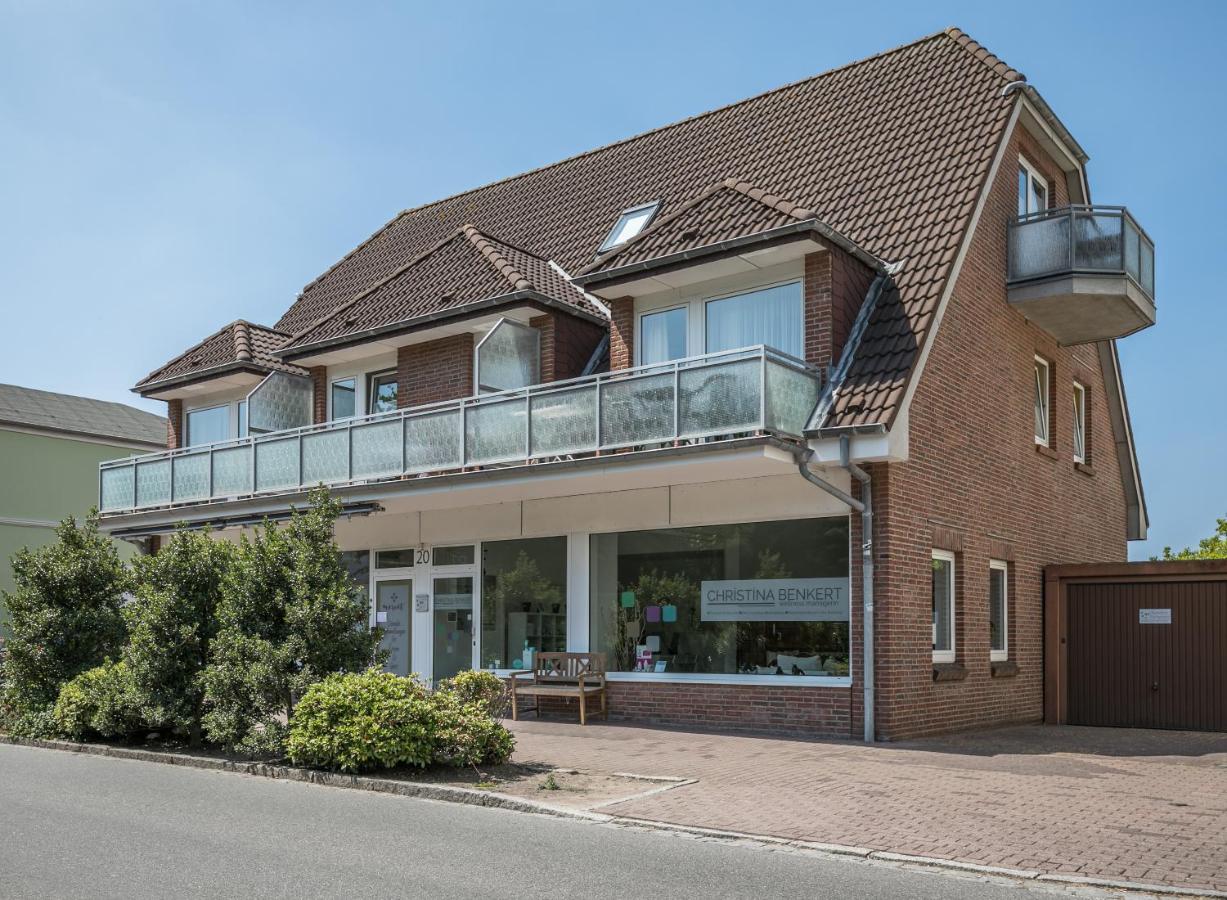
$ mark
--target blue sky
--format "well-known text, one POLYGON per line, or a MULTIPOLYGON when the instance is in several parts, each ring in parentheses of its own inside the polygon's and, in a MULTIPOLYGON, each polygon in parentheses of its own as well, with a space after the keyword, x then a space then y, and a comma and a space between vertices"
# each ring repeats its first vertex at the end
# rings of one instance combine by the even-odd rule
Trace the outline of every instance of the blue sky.
POLYGON ((141 375, 238 316, 272 324, 306 283, 400 210, 823 71, 955 23, 1027 75, 1088 150, 1093 197, 1129 206, 1156 241, 1160 325, 1120 344, 1152 522, 1151 541, 1131 547, 1134 558, 1197 541, 1227 509, 1222 446, 1227 442, 1222 351, 1227 312, 1216 269, 1227 243, 1223 84, 1218 60, 1227 30, 1227 3, 815 3, 426 4, 0 2, 0 234, 0 381, 130 402, 162 411, 127 390, 141 375))

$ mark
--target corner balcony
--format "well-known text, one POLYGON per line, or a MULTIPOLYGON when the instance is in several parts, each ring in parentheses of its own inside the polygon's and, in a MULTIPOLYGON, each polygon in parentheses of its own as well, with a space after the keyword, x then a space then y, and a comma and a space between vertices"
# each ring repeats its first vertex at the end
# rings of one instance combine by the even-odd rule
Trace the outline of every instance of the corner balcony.
POLYGON ((1008 232, 1008 299, 1026 318, 1055 337, 1060 345, 1073 345, 1123 337, 1154 324, 1154 244, 1124 207, 1096 206, 1073 206, 1031 214, 1009 224, 1008 232))
POLYGON ((300 492, 321 484, 338 487, 424 478, 434 475, 497 469, 557 459, 571 459, 749 435, 768 435, 800 441, 822 384, 818 370, 796 359, 761 346, 459 400, 102 463, 100 467, 100 510, 104 517, 300 492))

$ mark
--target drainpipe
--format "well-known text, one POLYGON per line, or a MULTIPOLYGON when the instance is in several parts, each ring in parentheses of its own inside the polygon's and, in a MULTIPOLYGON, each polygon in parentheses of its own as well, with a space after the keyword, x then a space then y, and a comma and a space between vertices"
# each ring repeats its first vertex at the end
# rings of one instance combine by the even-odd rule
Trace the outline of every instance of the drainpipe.
POLYGON ((803 478, 848 505, 860 514, 862 526, 863 643, 863 712, 864 742, 871 743, 875 741, 875 721, 874 604, 873 521, 871 479, 868 473, 851 461, 849 435, 840 436, 840 465, 861 483, 861 501, 820 478, 808 467, 814 450, 808 449, 797 457, 798 469, 803 478))

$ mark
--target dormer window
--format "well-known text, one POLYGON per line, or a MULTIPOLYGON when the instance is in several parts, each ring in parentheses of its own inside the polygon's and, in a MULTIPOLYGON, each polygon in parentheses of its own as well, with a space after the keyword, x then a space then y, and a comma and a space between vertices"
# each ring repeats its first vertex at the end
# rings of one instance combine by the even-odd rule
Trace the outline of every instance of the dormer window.
POLYGON ((603 253, 622 245, 636 236, 644 229, 651 220, 659 207, 659 200, 631 208, 622 212, 605 240, 598 249, 598 253, 603 253))

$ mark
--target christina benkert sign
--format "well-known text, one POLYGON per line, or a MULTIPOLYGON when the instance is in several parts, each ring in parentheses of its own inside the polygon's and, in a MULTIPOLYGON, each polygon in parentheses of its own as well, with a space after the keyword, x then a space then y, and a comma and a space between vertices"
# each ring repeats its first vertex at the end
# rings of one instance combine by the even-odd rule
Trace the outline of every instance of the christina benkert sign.
POLYGON ((849 595, 850 583, 848 578, 812 578, 808 579, 776 579, 703 581, 701 585, 701 621, 728 621, 849 621, 849 595))

